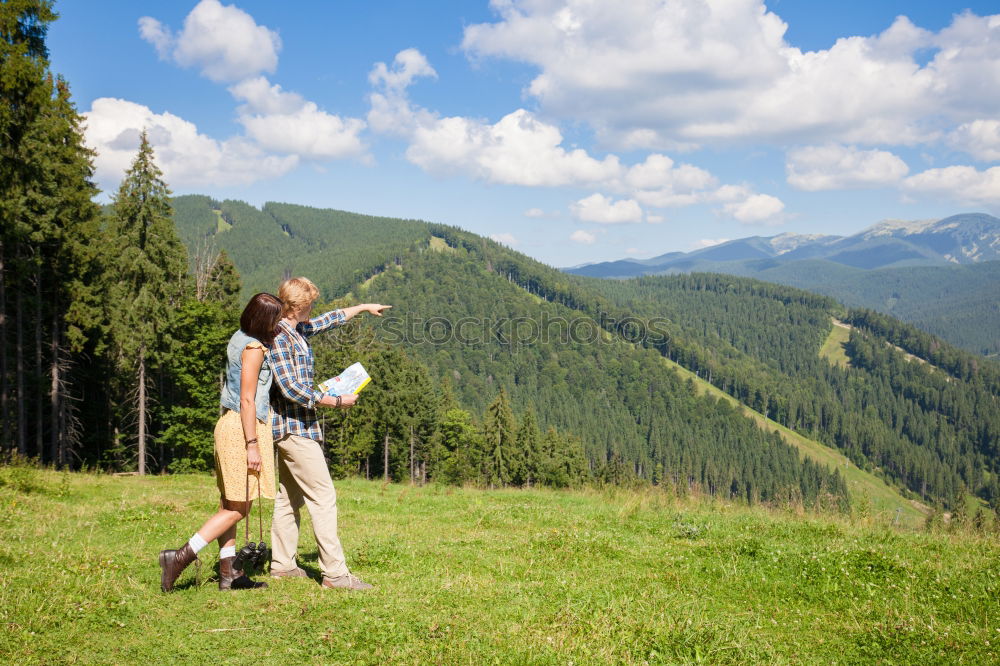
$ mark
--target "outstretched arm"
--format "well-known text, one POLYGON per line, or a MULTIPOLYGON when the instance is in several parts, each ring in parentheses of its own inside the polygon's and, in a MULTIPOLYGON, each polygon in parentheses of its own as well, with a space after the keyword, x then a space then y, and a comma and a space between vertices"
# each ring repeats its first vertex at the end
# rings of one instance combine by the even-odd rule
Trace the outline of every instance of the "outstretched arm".
POLYGON ((342 325, 359 313, 368 312, 376 316, 382 316, 383 311, 393 306, 378 304, 362 304, 328 312, 299 325, 299 329, 303 335, 309 337, 333 327, 342 325))

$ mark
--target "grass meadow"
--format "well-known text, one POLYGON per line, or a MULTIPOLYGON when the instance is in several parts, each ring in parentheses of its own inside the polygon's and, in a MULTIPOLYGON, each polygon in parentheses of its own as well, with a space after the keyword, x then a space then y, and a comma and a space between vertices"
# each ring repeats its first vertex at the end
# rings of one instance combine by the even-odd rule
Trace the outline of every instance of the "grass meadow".
POLYGON ((825 516, 669 496, 654 489, 601 491, 486 490, 388 485, 352 479, 338 482, 341 533, 351 569, 378 588, 363 594, 319 588, 315 545, 305 517, 300 562, 315 579, 279 580, 263 591, 219 592, 214 581, 217 546, 202 550, 200 576, 190 566, 171 595, 159 592, 158 550, 181 545, 216 507, 214 480, 208 475, 121 477, 0 466, 0 663, 417 663, 476 664, 707 663, 711 664, 1000 663, 1000 559, 995 536, 891 528, 889 515, 825 516))

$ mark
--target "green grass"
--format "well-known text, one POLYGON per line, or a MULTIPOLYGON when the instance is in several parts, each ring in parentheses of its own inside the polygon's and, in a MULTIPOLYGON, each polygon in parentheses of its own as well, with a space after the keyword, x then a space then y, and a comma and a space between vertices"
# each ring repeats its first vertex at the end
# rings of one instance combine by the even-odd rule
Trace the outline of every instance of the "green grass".
POLYGON ((429 249, 440 252, 454 252, 455 249, 448 245, 444 238, 431 235, 429 242, 429 249))
POLYGON ((900 525, 915 527, 921 525, 930 509, 921 503, 904 498, 897 490, 875 475, 859 468, 840 452, 815 440, 805 437, 751 409, 734 398, 671 360, 664 358, 664 362, 675 369, 683 379, 691 379, 700 393, 723 399, 740 408, 743 413, 755 421, 761 428, 778 432, 786 442, 794 446, 804 455, 831 468, 838 468, 845 479, 855 508, 874 511, 887 520, 894 520, 898 510, 900 525))
POLYGON ((845 344, 848 342, 850 334, 850 327, 835 320, 832 328, 819 353, 821 358, 827 359, 831 364, 845 368, 850 365, 850 361, 845 351, 845 344))
MULTIPOLYGON (((210 476, 118 477, 0 468, 0 661, 7 663, 538 663, 547 664, 634 663, 997 663, 1000 637, 1000 563, 993 537, 894 530, 870 516, 852 520, 676 498, 656 491, 494 491, 389 485, 357 480, 339 481, 340 532, 352 570, 378 587, 368 594, 323 590, 312 580, 279 580, 263 591, 220 593, 208 577, 218 551, 212 544, 205 551, 200 584, 190 567, 172 595, 159 593, 157 550, 180 545, 217 506, 210 476)), ((303 567, 316 576, 315 548, 305 519, 301 550, 303 567)))
POLYGON ((213 211, 217 218, 216 233, 221 233, 230 230, 233 226, 223 218, 221 210, 213 209, 213 211))

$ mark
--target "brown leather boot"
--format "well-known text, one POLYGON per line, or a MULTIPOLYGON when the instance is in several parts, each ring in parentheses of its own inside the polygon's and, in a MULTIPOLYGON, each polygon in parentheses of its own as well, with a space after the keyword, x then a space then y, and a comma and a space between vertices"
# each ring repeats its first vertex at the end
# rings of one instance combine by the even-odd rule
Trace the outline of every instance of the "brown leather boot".
POLYGON ((219 590, 228 590, 259 589, 268 587, 266 583, 254 581, 245 575, 242 570, 234 570, 232 564, 234 559, 233 556, 219 559, 219 590))
POLYGON ((186 543, 182 548, 175 550, 164 550, 159 553, 159 561, 161 568, 161 591, 168 592, 172 590, 175 582, 181 573, 191 562, 196 560, 197 556, 189 544, 186 543))

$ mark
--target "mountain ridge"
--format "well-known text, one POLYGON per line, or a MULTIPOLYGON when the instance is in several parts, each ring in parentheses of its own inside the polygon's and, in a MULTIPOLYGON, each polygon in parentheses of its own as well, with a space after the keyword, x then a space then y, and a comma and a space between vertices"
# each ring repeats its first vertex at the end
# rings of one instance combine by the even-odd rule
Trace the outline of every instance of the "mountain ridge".
POLYGON ((1000 313, 990 292, 1000 292, 1000 219, 981 213, 970 213, 933 220, 884 220, 848 237, 785 233, 770 237, 754 236, 738 239, 686 253, 669 253, 645 260, 627 259, 596 263, 563 271, 577 275, 613 279, 698 272, 713 272, 755 278, 801 288, 831 296, 850 306, 864 307, 897 316, 970 351, 987 356, 1000 356, 1000 313))
POLYGON ((190 247, 207 241, 226 251, 245 278, 244 291, 272 290, 285 274, 309 274, 328 300, 349 293, 397 306, 377 325, 389 332, 415 330, 425 338, 404 345, 438 382, 450 384, 460 405, 479 414, 503 387, 517 411, 533 407, 541 426, 579 435, 592 469, 659 482, 697 486, 736 497, 778 498, 798 477, 812 495, 824 483, 821 470, 792 461, 780 436, 748 424, 726 401, 698 399, 696 386, 668 371, 661 358, 679 365, 769 420, 841 452, 862 469, 887 480, 905 496, 950 506, 965 486, 987 501, 1000 497, 996 460, 985 451, 999 420, 992 396, 1000 370, 892 320, 873 320, 864 313, 851 313, 831 298, 754 279, 709 275, 659 277, 620 282, 569 275, 495 242, 455 227, 274 203, 257 210, 239 202, 179 197, 175 202, 177 226, 190 247), (516 322, 573 321, 594 332, 588 340, 551 341, 510 339, 516 322), (835 317, 850 317, 855 329, 844 349, 849 364, 835 367, 820 355, 835 317), (889 335, 908 351, 961 369, 961 380, 948 384, 910 363, 884 343, 889 335), (215 211, 226 218, 231 228, 220 230, 215 211), (969 419, 981 419, 983 437, 969 419), (768 480, 769 468, 785 475, 768 480), (496 322, 511 324, 497 334, 496 322))

